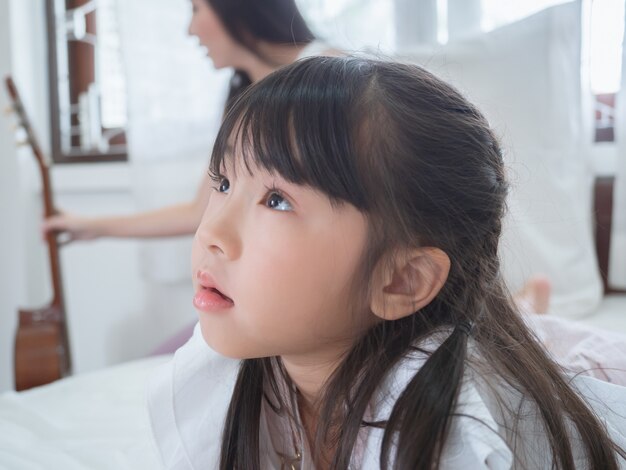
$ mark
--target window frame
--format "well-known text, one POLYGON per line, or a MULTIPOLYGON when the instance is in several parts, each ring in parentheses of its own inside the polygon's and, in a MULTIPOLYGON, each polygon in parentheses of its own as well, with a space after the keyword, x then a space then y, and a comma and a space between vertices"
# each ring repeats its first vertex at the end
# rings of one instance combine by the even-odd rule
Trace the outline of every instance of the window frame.
POLYGON ((615 142, 616 100, 617 96, 617 92, 613 93, 608 93, 594 94, 594 114, 595 132, 594 143, 609 142, 615 142), (605 121, 608 125, 604 125, 605 121))
MULTIPOLYGON (((52 163, 60 164, 115 162, 128 162, 128 151, 113 150, 106 152, 95 150, 86 151, 78 150, 67 153, 63 151, 61 143, 61 134, 59 84, 59 66, 57 58, 57 27, 55 15, 55 0, 46 0, 46 18, 47 34, 50 123, 51 153, 52 163)), ((70 87, 70 102, 74 103, 78 101, 78 93, 83 90, 92 82, 95 71, 95 60, 93 46, 77 41, 68 40, 68 72, 70 87)), ((65 11, 87 4, 89 0, 65 0, 65 11)), ((127 145, 126 129, 119 128, 120 133, 111 141, 115 144, 127 145)), ((87 15, 87 27, 89 32, 95 32, 95 11, 87 15)), ((72 127, 79 125, 78 118, 74 113, 70 116, 72 127)), ((72 136, 72 145, 80 143, 79 136, 72 136)), ((105 129, 112 131, 118 129, 105 129)))

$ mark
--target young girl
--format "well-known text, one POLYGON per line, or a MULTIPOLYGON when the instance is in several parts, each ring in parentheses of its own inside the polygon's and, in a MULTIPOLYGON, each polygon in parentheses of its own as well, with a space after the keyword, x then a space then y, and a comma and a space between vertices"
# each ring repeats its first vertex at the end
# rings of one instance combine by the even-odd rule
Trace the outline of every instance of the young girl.
POLYGON ((626 388, 587 378, 570 379, 552 362, 521 319, 500 277, 497 249, 507 190, 500 148, 484 117, 455 90, 417 66, 363 59, 326 57, 303 60, 270 75, 242 95, 225 118, 214 149, 210 170, 214 189, 195 237, 192 259, 199 327, 150 386, 149 401, 152 429, 165 467, 179 469, 432 469, 576 468, 615 469, 626 464, 626 388))

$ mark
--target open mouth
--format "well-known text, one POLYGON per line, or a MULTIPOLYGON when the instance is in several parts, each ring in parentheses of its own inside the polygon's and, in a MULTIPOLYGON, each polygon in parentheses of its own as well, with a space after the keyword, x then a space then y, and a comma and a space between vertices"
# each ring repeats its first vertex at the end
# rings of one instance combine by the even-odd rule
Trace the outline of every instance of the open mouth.
POLYGON ((194 304, 200 311, 208 311, 206 312, 228 308, 234 306, 234 301, 220 290, 216 281, 207 271, 198 270, 196 274, 196 278, 198 282, 196 294, 194 297, 194 304))
POLYGON ((233 303, 233 300, 228 297, 218 290, 218 289, 212 287, 207 289, 208 290, 217 294, 224 299, 232 303, 233 303))

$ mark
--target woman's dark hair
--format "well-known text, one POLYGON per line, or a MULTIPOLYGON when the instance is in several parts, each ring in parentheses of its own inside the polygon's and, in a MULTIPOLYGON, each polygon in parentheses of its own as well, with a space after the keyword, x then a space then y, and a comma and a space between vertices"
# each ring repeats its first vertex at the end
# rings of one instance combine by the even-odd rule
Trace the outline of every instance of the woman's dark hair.
MULTIPOLYGON (((300 61, 277 71, 248 89, 226 115, 212 154, 211 173, 221 175, 225 159, 234 153, 244 169, 263 168, 297 184, 303 184, 324 192, 335 204, 349 203, 368 216, 369 242, 355 285, 355 298, 367 298, 370 287, 367 282, 375 265, 395 248, 429 246, 443 250, 451 260, 449 278, 434 300, 416 313, 400 320, 379 322, 356 341, 324 388, 314 449, 336 449, 328 465, 333 469, 347 469, 362 425, 384 427, 380 468, 411 469, 437 469, 456 408, 459 391, 469 367, 488 367, 475 380, 495 379, 493 393, 505 386, 520 393, 520 406, 500 402, 510 419, 505 422, 508 443, 518 459, 515 443, 538 437, 521 435, 522 405, 532 404, 540 417, 555 469, 575 469, 574 445, 583 452, 590 469, 618 469, 617 454, 626 456, 610 439, 604 426, 570 385, 559 367, 552 361, 523 322, 501 277, 498 244, 508 189, 500 147, 485 118, 459 92, 418 66, 369 59, 317 57, 300 61), (369 401, 393 368, 435 331, 452 331, 405 387, 386 422, 363 423, 369 401), (226 151, 235 142, 235 151, 226 151)), ((291 406, 276 392, 280 380, 289 380, 277 357, 243 360, 224 426, 220 469, 259 470, 259 421, 263 399, 276 409, 289 410, 291 406)))
MULTIPOLYGON (((276 44, 305 45, 316 39, 314 35, 310 30, 300 13, 294 0, 205 0, 219 17, 225 28, 233 39, 245 47, 267 63, 272 64, 271 59, 263 55, 258 48, 258 40, 276 44)), ((248 74, 242 70, 236 70, 231 80, 226 108, 253 82, 248 74)))

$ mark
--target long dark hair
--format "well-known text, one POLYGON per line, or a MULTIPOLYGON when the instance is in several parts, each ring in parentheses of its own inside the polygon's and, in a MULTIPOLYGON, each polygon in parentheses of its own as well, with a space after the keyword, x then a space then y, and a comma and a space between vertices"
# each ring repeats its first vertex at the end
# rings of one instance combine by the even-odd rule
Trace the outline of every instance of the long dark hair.
MULTIPOLYGON (((499 383, 507 384, 536 409, 550 447, 554 468, 574 469, 573 442, 583 448, 590 469, 618 469, 616 453, 626 456, 609 438, 603 425, 568 383, 559 367, 551 360, 523 322, 502 279, 498 257, 498 244, 508 188, 500 146, 484 117, 454 89, 418 66, 366 59, 317 57, 298 62, 273 73, 245 92, 226 115, 214 148, 210 171, 220 175, 228 146, 237 141, 237 157, 251 172, 254 165, 275 172, 294 183, 307 185, 325 193, 332 201, 350 203, 368 216, 370 239, 354 289, 356 298, 367 297, 371 269, 395 247, 437 246, 449 256, 451 265, 448 281, 434 300, 420 311, 400 320, 380 322, 357 340, 324 388, 314 449, 333 448, 330 469, 348 469, 358 432, 365 425, 385 427, 380 460, 381 468, 410 469, 437 469, 456 408, 459 391, 475 353, 468 354, 469 336, 477 357, 476 367, 489 367, 480 377, 493 373, 499 383), (386 423, 363 423, 363 417, 373 394, 396 365, 423 339, 440 330, 453 331, 426 361, 401 393, 386 423)), ((277 409, 291 408, 275 391, 279 380, 289 380, 277 357, 243 360, 224 426, 220 469, 259 469, 259 421, 263 399, 277 409)), ((520 408, 509 404, 511 430, 507 430, 513 452, 519 435, 520 408)))
MULTIPOLYGON (((310 30, 300 13, 294 0, 205 0, 219 17, 222 23, 232 38, 266 62, 272 64, 271 59, 263 55, 257 46, 259 40, 275 44, 290 45, 306 45, 315 39, 315 35, 310 30)), ((251 78, 244 70, 235 70, 230 85, 226 108, 252 83, 251 78)))

